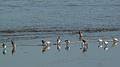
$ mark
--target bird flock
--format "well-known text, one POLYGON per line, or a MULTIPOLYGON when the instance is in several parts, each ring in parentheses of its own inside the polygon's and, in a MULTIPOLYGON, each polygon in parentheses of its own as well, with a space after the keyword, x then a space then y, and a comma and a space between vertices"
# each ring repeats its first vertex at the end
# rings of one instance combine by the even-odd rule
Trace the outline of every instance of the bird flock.
MULTIPOLYGON (((109 48, 108 49, 108 44, 109 42, 113 42, 112 46, 117 46, 119 41, 118 38, 114 37, 112 37, 112 40, 108 41, 101 38, 99 38, 97 42, 99 43, 98 48, 102 48, 107 51, 109 48)), ((79 42, 82 42, 80 49, 80 51, 81 49, 83 53, 87 52, 88 48, 88 42, 84 37, 83 33, 80 31, 79 31, 78 35, 79 33, 79 42)), ((50 49, 50 46, 51 42, 50 41, 46 41, 42 40, 43 48, 42 49, 42 53, 44 53, 50 49)), ((56 44, 55 44, 58 51, 62 50, 61 49, 61 40, 60 36, 58 36, 56 42, 56 44)), ((68 44, 73 43, 69 40, 65 40, 64 42, 65 46, 65 50, 68 50, 66 51, 70 50, 70 45, 68 44)))
MULTIPOLYGON (((114 46, 118 45, 119 39, 115 37, 112 37, 112 40, 109 41, 102 38, 99 38, 97 42, 99 43, 98 48, 102 48, 107 51, 108 49, 109 51, 108 44, 110 42, 114 43, 111 45, 114 46)), ((80 45, 80 49, 83 53, 87 52, 88 48, 89 44, 88 46, 88 42, 84 37, 83 32, 79 31, 78 35, 79 33, 79 43, 83 43, 80 45)), ((44 53, 48 51, 49 49, 50 51, 51 45, 51 41, 45 40, 43 40, 41 41, 42 45, 41 52, 44 53)), ((60 36, 57 36, 56 40, 56 44, 52 44, 55 45, 57 50, 58 50, 59 53, 61 49, 61 45, 63 44, 60 36)), ((16 48, 17 46, 13 40, 11 40, 11 46, 8 46, 11 47, 12 47, 11 54, 12 52, 12 56, 16 51, 16 48)), ((74 43, 69 40, 65 40, 64 42, 65 48, 65 50, 68 50, 66 51, 70 50, 70 43, 74 43)), ((0 45, 1 48, 3 48, 3 54, 4 56, 7 52, 6 47, 7 49, 8 45, 7 47, 5 43, 2 43, 2 45, 0 45)))

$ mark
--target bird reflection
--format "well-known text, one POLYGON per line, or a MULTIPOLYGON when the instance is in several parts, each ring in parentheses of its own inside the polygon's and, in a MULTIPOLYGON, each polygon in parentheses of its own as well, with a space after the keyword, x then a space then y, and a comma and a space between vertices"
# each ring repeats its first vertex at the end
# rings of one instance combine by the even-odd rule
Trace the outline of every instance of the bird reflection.
POLYGON ((114 43, 113 41, 112 47, 116 47, 118 44, 118 42, 114 43))
POLYGON ((3 50, 3 55, 6 55, 7 51, 4 47, 3 50))

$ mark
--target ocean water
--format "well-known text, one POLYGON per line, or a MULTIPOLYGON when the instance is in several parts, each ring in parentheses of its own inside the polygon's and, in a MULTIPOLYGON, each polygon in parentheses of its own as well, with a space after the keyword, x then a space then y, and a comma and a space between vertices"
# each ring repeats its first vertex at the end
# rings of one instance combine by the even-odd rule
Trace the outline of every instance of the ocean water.
POLYGON ((119 28, 120 22, 119 24, 120 18, 119 20, 120 14, 120 8, 119 10, 120 5, 120 1, 118 0, 100 0, 102 1, 96 0, 60 0, 24 0, 1 0, 0 3, 0 28, 1 30, 6 29, 10 29, 15 28, 13 29, 35 28, 33 27, 40 28, 55 28, 53 27, 62 28, 60 27, 67 28, 75 28, 79 29, 86 28, 95 28, 100 27, 98 28, 105 27, 111 28, 109 27, 119 28))
POLYGON ((0 47, 0 67, 39 67, 70 67, 77 66, 86 67, 107 67, 120 66, 119 61, 120 63, 119 55, 120 57, 119 50, 119 41, 117 46, 113 47, 111 42, 109 42, 109 50, 107 51, 101 48, 98 48, 98 44, 97 40, 100 38, 104 38, 104 39, 109 41, 112 40, 112 37, 117 37, 119 40, 120 34, 120 18, 119 20, 120 14, 120 1, 118 0, 0 0, 0 44, 1 46, 3 42, 4 43, 8 46, 6 50, 7 50, 7 54, 3 55, 3 48, 0 47), (70 45, 70 50, 68 51, 65 50, 65 47, 63 43, 62 47, 61 52, 57 51, 56 45, 52 45, 55 44, 56 43, 56 39, 58 35, 61 36, 62 42, 62 43, 67 39, 75 43, 71 44, 70 45), (81 49, 80 48, 81 42, 77 42, 79 41, 79 37, 78 32, 79 30, 83 31, 84 35, 84 38, 88 41, 89 47, 87 52, 83 54, 81 49), (42 44, 40 40, 47 40, 51 41, 51 49, 48 51, 44 53, 41 52, 42 46, 39 46, 42 44), (10 40, 14 40, 17 46, 15 54, 11 54, 12 47, 8 47, 11 46, 10 40))

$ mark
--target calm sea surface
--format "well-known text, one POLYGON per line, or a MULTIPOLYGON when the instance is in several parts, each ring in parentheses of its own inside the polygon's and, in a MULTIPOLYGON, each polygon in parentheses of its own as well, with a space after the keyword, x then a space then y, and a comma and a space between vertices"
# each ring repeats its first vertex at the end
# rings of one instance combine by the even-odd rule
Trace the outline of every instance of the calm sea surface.
POLYGON ((113 42, 109 42, 109 50, 105 51, 101 47, 99 50, 97 40, 100 38, 105 38, 105 40, 112 40, 112 37, 117 37, 119 40, 120 34, 120 0, 0 0, 0 45, 4 42, 7 46, 11 46, 10 39, 14 40, 17 46, 16 52, 13 56, 11 53, 12 47, 8 47, 6 55, 1 54, 3 50, 4 49, 0 48, 0 67, 74 67, 72 66, 81 67, 119 67, 120 65, 120 55, 119 50, 120 52, 119 41, 117 46, 113 47, 111 47, 113 42), (47 52, 43 54, 41 51, 42 46, 38 46, 41 45, 41 41, 42 39, 51 41, 51 45, 56 43, 57 34, 61 36, 62 42, 67 39, 73 42, 77 42, 70 45, 70 51, 66 51, 63 44, 60 52, 57 51, 56 46, 57 45, 52 45, 50 50, 47 52), (82 49, 81 51, 80 48, 81 43, 76 41, 80 40, 79 39, 77 32, 80 30, 84 31, 83 32, 85 37, 84 38, 88 41, 89 45, 89 49, 86 53, 82 53, 82 49))

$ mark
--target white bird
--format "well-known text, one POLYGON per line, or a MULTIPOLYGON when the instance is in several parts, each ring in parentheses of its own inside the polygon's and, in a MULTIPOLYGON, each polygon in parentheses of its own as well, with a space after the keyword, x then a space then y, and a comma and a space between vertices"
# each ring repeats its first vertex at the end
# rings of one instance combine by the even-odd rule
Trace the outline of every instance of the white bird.
POLYGON ((50 44, 51 42, 50 41, 46 41, 42 40, 43 48, 42 49, 42 53, 43 53, 49 50, 50 48, 50 44))
POLYGON ((113 38, 112 42, 113 41, 112 47, 113 47, 117 46, 119 41, 118 38, 113 38))
POLYGON ((45 46, 50 45, 51 42, 49 41, 42 40, 42 46, 45 46))
POLYGON ((113 38, 113 42, 119 42, 118 38, 113 38))
POLYGON ((108 45, 108 41, 104 41, 104 44, 107 45, 108 45))
POLYGON ((57 44, 60 44, 61 40, 60 41, 60 36, 58 36, 57 39, 57 44))
POLYGON ((103 39, 98 39, 99 44, 98 47, 102 48, 103 46, 103 42, 104 44, 103 39))
POLYGON ((3 43, 2 47, 5 49, 8 47, 3 43))
POLYGON ((3 46, 3 54, 5 55, 7 52, 6 48, 8 47, 3 43, 2 48, 3 46))
POLYGON ((57 45, 56 43, 57 47, 57 50, 60 51, 61 47, 61 43, 60 36, 58 36, 57 39, 57 45))
POLYGON ((108 50, 109 49, 108 46, 108 41, 104 41, 104 50, 108 50))

